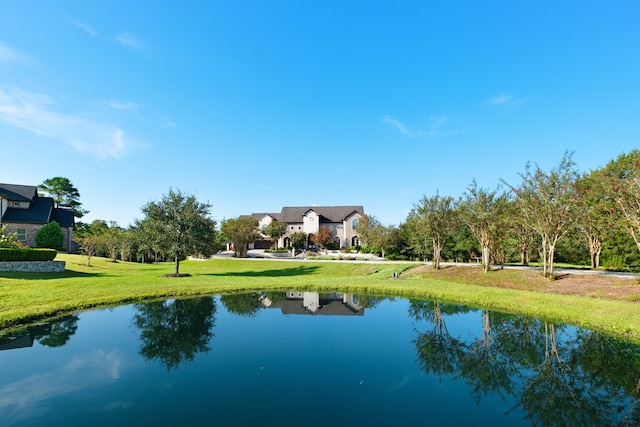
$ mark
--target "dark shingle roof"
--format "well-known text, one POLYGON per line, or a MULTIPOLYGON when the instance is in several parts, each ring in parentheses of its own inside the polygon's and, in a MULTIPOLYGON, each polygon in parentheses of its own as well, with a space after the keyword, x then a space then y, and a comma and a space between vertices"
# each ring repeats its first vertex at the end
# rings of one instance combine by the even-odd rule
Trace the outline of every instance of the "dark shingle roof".
POLYGON ((74 213, 72 209, 64 208, 53 208, 50 221, 55 221, 62 227, 75 227, 75 220, 74 213))
POLYGON ((304 207, 283 207, 281 212, 277 217, 278 220, 290 223, 303 222, 303 216, 310 210, 316 212, 319 216, 323 217, 323 222, 331 222, 338 223, 344 221, 349 216, 355 212, 364 215, 364 210, 362 206, 308 206, 304 207))
POLYGON ((50 220, 54 204, 53 198, 47 197, 37 197, 32 200, 28 209, 8 207, 2 218, 2 222, 26 223, 39 224, 47 224, 50 220))
POLYGON ((364 307, 357 310, 352 309, 340 301, 330 301, 323 303, 317 311, 313 312, 308 311, 303 305, 303 300, 282 300, 274 303, 267 308, 280 309, 283 314, 312 315, 316 316, 325 315, 334 316, 338 315, 343 316, 364 316, 364 307))
POLYGON ((0 195, 6 199, 12 201, 30 201, 37 196, 37 187, 33 186, 20 185, 10 184, 4 184, 0 183, 0 195))

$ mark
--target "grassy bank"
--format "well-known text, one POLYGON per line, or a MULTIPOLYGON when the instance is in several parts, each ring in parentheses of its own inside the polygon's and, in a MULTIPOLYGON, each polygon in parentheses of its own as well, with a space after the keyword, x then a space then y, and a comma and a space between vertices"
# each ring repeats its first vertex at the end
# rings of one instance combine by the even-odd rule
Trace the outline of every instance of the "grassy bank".
MULTIPOLYGON (((181 272, 192 274, 187 278, 162 278, 163 274, 172 272, 172 264, 141 264, 121 262, 113 263, 101 258, 92 258, 92 266, 87 268, 85 256, 59 255, 58 259, 67 261, 67 270, 63 273, 0 273, 0 329, 87 308, 168 297, 194 296, 243 290, 297 289, 330 290, 413 297, 430 298, 545 318, 555 322, 567 322, 602 331, 640 343, 640 305, 636 302, 542 292, 537 277, 528 272, 509 271, 488 273, 476 279, 454 274, 435 276, 415 268, 415 264, 391 264, 291 261, 229 260, 188 261, 181 264, 181 272), (393 272, 403 272, 399 279, 393 279, 393 272)), ((635 281, 627 281, 627 286, 638 286, 635 281)))

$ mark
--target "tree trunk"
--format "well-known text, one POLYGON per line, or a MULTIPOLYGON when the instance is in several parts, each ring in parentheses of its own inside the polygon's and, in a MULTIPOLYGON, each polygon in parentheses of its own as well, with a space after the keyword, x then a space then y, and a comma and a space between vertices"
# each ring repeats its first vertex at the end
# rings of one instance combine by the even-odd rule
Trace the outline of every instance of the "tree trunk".
POLYGON ((490 267, 490 250, 489 246, 483 246, 482 249, 482 258, 483 270, 485 273, 489 271, 490 267))
POLYGON ((177 276, 179 273, 179 265, 180 261, 178 256, 176 256, 175 259, 175 275, 177 276))
POLYGON ((548 272, 547 261, 547 240, 545 236, 542 236, 542 252, 543 272, 543 276, 547 277, 548 272))
POLYGON ((548 256, 548 273, 549 277, 553 278, 554 272, 553 264, 554 260, 555 248, 555 244, 551 245, 549 245, 548 256))
POLYGON ((440 243, 437 239, 433 239, 433 268, 437 270, 440 266, 440 260, 441 248, 442 248, 440 243))
POLYGON ((521 262, 522 266, 528 266, 529 264, 528 248, 526 247, 521 247, 521 262))

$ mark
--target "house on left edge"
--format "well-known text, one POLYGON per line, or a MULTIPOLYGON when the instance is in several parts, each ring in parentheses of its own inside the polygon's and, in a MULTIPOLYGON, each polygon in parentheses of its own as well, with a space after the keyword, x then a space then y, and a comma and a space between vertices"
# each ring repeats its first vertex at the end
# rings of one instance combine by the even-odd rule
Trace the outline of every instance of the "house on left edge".
POLYGON ((57 208, 52 197, 39 197, 36 186, 5 184, 0 184, 0 225, 5 226, 8 233, 16 233, 19 242, 31 247, 35 246, 35 236, 39 229, 45 225, 54 221, 58 223, 62 229, 64 238, 62 248, 68 252, 74 252, 75 246, 73 242, 74 214, 73 210, 69 208, 57 208))

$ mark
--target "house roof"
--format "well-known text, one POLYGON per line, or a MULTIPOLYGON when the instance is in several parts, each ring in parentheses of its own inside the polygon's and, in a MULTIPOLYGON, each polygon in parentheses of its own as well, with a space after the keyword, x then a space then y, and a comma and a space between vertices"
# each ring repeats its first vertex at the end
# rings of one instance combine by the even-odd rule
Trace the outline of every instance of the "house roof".
POLYGON ((348 217, 354 213, 358 213, 364 216, 364 210, 362 206, 304 206, 300 207, 283 207, 281 213, 276 216, 277 219, 288 223, 299 223, 303 221, 303 217, 308 211, 312 210, 321 217, 321 222, 330 222, 339 223, 343 221, 348 217))
POLYGON ((46 224, 49 222, 54 206, 53 198, 47 197, 37 197, 32 200, 28 209, 20 208, 8 207, 2 218, 3 222, 23 223, 46 224))
POLYGON ((51 217, 51 221, 55 221, 62 227, 75 227, 75 218, 73 210, 68 208, 53 208, 51 217))
POLYGON ((4 184, 0 183, 0 196, 8 200, 13 201, 30 201, 37 197, 37 186, 32 186, 9 184, 4 184))
POLYGON ((334 315, 345 316, 363 316, 365 309, 363 308, 356 310, 339 301, 329 301, 322 303, 320 308, 317 311, 313 312, 308 311, 303 305, 303 300, 283 300, 274 303, 267 308, 280 309, 283 315, 293 314, 302 315, 312 315, 316 316, 323 315, 336 316, 334 315))
POLYGON ((279 215, 278 213, 252 213, 251 216, 255 219, 259 221, 266 216, 269 216, 275 219, 278 219, 279 215))

